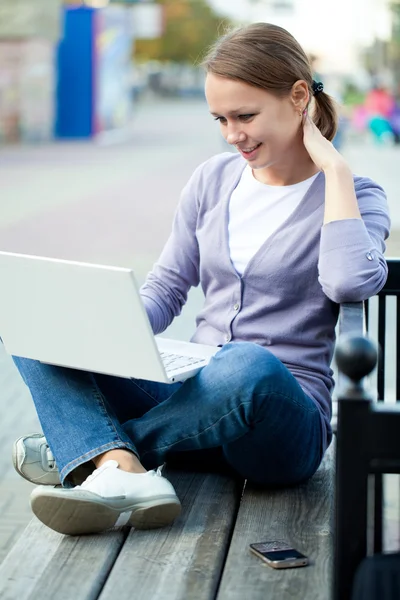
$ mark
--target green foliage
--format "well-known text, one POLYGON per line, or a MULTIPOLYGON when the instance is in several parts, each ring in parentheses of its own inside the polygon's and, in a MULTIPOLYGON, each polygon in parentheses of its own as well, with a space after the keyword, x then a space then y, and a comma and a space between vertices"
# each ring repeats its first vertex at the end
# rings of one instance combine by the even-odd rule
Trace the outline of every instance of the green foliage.
POLYGON ((205 0, 159 0, 159 4, 163 5, 165 27, 162 37, 152 40, 137 40, 135 46, 135 59, 140 62, 151 60, 156 60, 164 62, 189 63, 195 64, 199 62, 207 49, 224 31, 226 27, 230 25, 229 21, 215 13, 205 0))
POLYGON ((358 89, 355 85, 351 83, 347 83, 344 88, 343 95, 342 104, 350 108, 356 106, 363 104, 365 99, 365 92, 358 89))
POLYGON ((392 12, 392 38, 389 43, 388 52, 390 64, 393 72, 395 84, 395 89, 398 95, 400 92, 400 0, 391 1, 390 7, 392 12))

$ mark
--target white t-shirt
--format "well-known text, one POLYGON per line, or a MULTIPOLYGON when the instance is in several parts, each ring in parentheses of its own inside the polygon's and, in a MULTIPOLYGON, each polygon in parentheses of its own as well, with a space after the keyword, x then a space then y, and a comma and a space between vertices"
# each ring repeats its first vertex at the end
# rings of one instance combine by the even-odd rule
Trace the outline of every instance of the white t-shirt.
POLYGON ((254 178, 251 167, 247 165, 244 170, 240 181, 231 196, 229 207, 229 223, 228 227, 230 256, 233 264, 238 274, 242 275, 248 263, 267 239, 278 229, 296 208, 315 179, 318 173, 304 181, 293 185, 283 186, 273 186, 262 183, 254 178))

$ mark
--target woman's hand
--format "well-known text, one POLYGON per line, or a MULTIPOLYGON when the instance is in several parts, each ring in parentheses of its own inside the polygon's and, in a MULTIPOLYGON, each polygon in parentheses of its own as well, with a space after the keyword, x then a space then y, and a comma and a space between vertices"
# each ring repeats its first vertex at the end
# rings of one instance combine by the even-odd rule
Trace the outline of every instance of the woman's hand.
POLYGON ((304 136, 303 138, 305 147, 314 163, 325 174, 325 203, 324 224, 334 221, 346 219, 361 219, 354 187, 354 182, 352 173, 348 165, 340 153, 334 148, 333 144, 326 139, 307 115, 305 115, 303 123, 304 136))
POLYGON ((346 164, 341 154, 334 148, 333 144, 324 137, 308 115, 309 114, 305 114, 303 120, 303 140, 305 147, 314 163, 321 171, 325 171, 331 167, 342 166, 346 164))

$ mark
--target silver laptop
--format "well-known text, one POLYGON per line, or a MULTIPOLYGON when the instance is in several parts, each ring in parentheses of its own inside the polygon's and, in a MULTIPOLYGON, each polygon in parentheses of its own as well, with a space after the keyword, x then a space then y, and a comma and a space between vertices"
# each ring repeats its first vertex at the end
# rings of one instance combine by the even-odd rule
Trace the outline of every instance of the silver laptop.
POLYGON ((7 352, 12 355, 34 359, 46 363, 129 378, 136 378, 169 383, 184 380, 194 375, 206 365, 219 348, 154 336, 131 269, 70 261, 5 252, 0 252, 0 336, 7 352))

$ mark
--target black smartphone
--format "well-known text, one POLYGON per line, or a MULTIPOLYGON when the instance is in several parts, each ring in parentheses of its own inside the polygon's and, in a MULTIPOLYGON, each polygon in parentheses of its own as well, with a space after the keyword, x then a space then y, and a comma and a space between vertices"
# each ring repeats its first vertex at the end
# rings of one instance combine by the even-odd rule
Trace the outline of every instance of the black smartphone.
POLYGON ((289 544, 282 540, 272 540, 274 541, 269 541, 250 544, 250 550, 267 564, 276 569, 301 567, 307 565, 308 561, 307 557, 294 548, 289 544))

